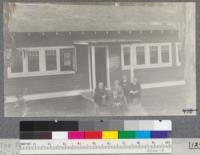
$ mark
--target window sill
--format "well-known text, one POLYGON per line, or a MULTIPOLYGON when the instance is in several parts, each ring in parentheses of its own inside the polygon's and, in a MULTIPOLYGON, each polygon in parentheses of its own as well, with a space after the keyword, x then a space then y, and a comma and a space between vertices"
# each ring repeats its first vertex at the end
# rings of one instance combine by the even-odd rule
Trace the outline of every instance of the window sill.
MULTIPOLYGON (((155 64, 145 65, 139 65, 132 67, 135 69, 142 69, 155 68, 169 67, 173 66, 172 65, 171 63, 166 63, 168 64, 157 64, 153 65, 155 64)), ((122 70, 129 70, 132 68, 129 66, 122 66, 122 70)))
POLYGON ((77 71, 59 71, 61 72, 57 71, 47 71, 45 72, 34 72, 20 73, 10 73, 8 74, 8 78, 16 78, 31 77, 43 76, 58 75, 73 74, 77 73, 75 72, 77 71))

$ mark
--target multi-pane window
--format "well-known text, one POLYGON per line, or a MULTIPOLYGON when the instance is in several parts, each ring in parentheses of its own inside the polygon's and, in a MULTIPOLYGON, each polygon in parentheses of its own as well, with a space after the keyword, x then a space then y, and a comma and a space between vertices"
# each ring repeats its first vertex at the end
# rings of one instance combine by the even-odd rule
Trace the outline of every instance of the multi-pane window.
POLYGON ((163 63, 168 63, 169 61, 169 46, 168 45, 165 45, 161 46, 161 59, 163 63))
POLYGON ((36 76, 44 75, 59 74, 72 73, 76 72, 76 52, 75 48, 70 46, 71 47, 56 47, 50 48, 52 47, 46 48, 48 47, 42 48, 22 48, 17 50, 14 55, 13 61, 11 65, 10 69, 8 69, 8 77, 15 77, 36 76))
POLYGON ((74 63, 75 59, 75 54, 74 49, 67 48, 64 48, 60 49, 60 61, 61 71, 70 71, 75 70, 75 61, 74 63))
POLYGON ((171 43, 152 43, 148 44, 138 44, 126 45, 122 45, 122 49, 121 53, 122 59, 121 58, 122 69, 129 69, 131 68, 130 65, 133 64, 135 69, 139 68, 143 68, 162 67, 167 67, 172 65, 171 43))
POLYGON ((158 62, 158 47, 156 46, 150 46, 149 50, 150 54, 150 64, 157 64, 158 62))
POLYGON ((17 50, 14 54, 11 65, 11 72, 14 73, 18 73, 23 72, 23 53, 24 52, 20 51, 17 50))
POLYGON ((139 65, 145 64, 145 47, 143 46, 138 46, 140 47, 136 47, 136 64, 139 65))
POLYGON ((39 51, 35 50, 32 50, 28 51, 24 51, 27 52, 28 67, 28 72, 34 72, 39 71, 39 51))
POLYGON ((48 71, 57 70, 57 61, 56 50, 45 50, 46 62, 46 70, 48 71))

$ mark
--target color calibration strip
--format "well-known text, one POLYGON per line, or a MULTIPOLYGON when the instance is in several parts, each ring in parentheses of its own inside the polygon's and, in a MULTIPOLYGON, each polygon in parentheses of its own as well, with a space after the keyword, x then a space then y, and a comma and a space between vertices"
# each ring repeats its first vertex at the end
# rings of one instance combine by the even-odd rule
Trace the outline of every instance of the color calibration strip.
POLYGON ((54 140, 59 139, 66 140, 70 140, 93 139, 143 139, 162 138, 169 138, 169 131, 126 131, 122 130, 124 131, 75 131, 61 132, 57 131, 53 132, 21 132, 20 137, 20 139, 50 139, 54 140))
POLYGON ((172 144, 170 136, 170 131, 172 130, 172 126, 171 121, 167 120, 158 121, 148 120, 141 121, 127 120, 123 121, 119 120, 114 120, 110 121, 54 121, 20 122, 20 154, 76 154, 102 154, 137 153, 172 153, 172 144))
POLYGON ((20 123, 20 139, 134 139, 165 138, 169 138, 169 132, 172 128, 171 121, 165 120, 160 121, 158 120, 154 121, 150 120, 139 121, 131 120, 114 120, 110 121, 55 121, 26 121, 20 123))

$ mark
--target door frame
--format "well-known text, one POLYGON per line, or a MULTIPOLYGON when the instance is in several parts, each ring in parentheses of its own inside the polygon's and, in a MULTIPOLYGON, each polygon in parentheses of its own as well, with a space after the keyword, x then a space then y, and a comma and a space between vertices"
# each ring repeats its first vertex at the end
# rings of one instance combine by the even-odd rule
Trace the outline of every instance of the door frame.
POLYGON ((107 87, 105 88, 110 89, 110 66, 109 51, 109 46, 103 45, 92 45, 94 46, 90 46, 89 49, 90 49, 89 51, 89 55, 91 55, 89 60, 88 60, 90 65, 89 67, 90 73, 89 71, 90 76, 89 74, 90 84, 90 89, 93 89, 93 91, 96 87, 96 69, 95 54, 95 48, 101 47, 105 48, 106 56, 106 73, 107 87))

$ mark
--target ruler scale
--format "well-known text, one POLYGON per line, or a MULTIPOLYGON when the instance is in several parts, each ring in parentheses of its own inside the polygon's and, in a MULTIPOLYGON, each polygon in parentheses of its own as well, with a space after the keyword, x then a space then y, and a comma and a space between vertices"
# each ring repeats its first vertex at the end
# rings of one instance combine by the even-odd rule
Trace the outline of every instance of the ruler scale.
POLYGON ((92 122, 93 126, 88 126, 89 122, 85 122, 87 124, 85 127, 83 126, 84 122, 70 122, 71 121, 56 123, 58 122, 26 122, 22 122, 20 128, 20 154, 111 154, 134 153, 172 153, 172 141, 170 137, 170 132, 172 129, 171 121, 166 120, 164 121, 135 121, 129 120, 122 123, 119 121, 110 121, 104 122, 100 121, 92 122), (82 123, 82 126, 78 125, 82 123), (111 123, 113 125, 108 125, 111 123))
POLYGON ((38 142, 38 140, 32 140, 31 142, 24 140, 21 144, 21 149, 20 153, 23 154, 76 154, 103 154, 108 153, 106 154, 116 153, 114 154, 123 153, 169 153, 171 152, 172 144, 171 139, 167 139, 163 140, 118 140, 120 141, 112 140, 105 140, 101 141, 101 140, 74 141, 54 140, 55 141, 47 140, 43 140, 38 142))

